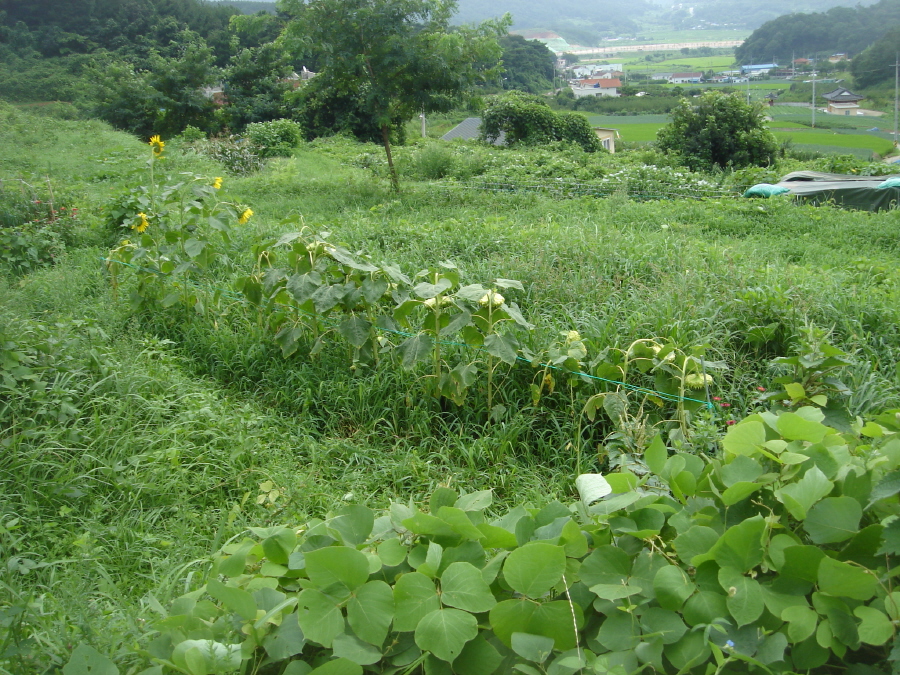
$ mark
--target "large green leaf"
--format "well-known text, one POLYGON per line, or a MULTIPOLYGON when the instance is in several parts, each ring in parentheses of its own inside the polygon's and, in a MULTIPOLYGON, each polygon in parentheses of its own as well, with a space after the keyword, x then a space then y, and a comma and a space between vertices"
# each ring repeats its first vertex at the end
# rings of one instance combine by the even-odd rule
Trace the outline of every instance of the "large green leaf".
POLYGON ((815 633, 818 622, 818 617, 817 613, 808 607, 799 606, 787 607, 782 613, 781 618, 788 623, 788 636, 791 643, 799 643, 804 641, 815 633))
POLYGON ((860 642, 875 646, 883 645, 895 635, 895 629, 889 618, 883 612, 873 607, 861 606, 854 609, 854 614, 861 619, 861 623, 858 628, 860 642))
POLYGON ((517 359, 517 347, 514 340, 507 336, 493 333, 485 337, 483 345, 484 350, 508 364, 513 365, 517 359))
POLYGON ((442 506, 437 512, 437 516, 449 525, 457 533, 464 538, 473 540, 482 539, 486 536, 473 524, 466 511, 453 507, 447 506, 442 506))
POLYGON ((716 544, 720 536, 718 532, 708 527, 700 525, 694 525, 678 536, 672 542, 679 559, 687 565, 691 565, 693 557, 708 553, 712 547, 716 544))
POLYGON ((68 662, 62 669, 63 675, 119 675, 119 670, 111 660, 89 645, 80 644, 72 653, 68 662))
POLYGON ((401 632, 414 630, 423 617, 433 611, 439 609, 440 605, 438 594, 433 581, 423 574, 416 572, 412 572, 399 577, 394 586, 393 592, 395 607, 394 630, 401 632))
POLYGON ((407 339, 398 346, 397 351, 401 354, 402 360, 402 367, 408 370, 413 368, 417 362, 426 360, 430 357, 433 346, 433 340, 428 334, 420 334, 407 339))
POLYGON ((858 501, 850 497, 829 497, 815 505, 809 512, 803 524, 812 541, 817 544, 825 544, 842 542, 853 537, 859 530, 859 524, 862 517, 862 509, 858 501))
POLYGON ((797 440, 818 443, 828 434, 834 431, 820 422, 807 419, 795 413, 789 412, 785 412, 778 416, 776 424, 778 430, 785 439, 792 440, 797 440))
POLYGON ((365 319, 359 316, 351 316, 339 324, 337 329, 339 334, 345 338, 353 347, 361 347, 367 342, 371 335, 371 323, 365 319))
POLYGON ((326 648, 330 648, 333 640, 336 636, 344 632, 345 626, 344 618, 340 607, 333 599, 314 589, 307 589, 298 594, 298 621, 303 633, 307 640, 320 644, 326 648))
POLYGON ((439 609, 431 612, 422 618, 415 630, 415 641, 419 648, 432 654, 443 661, 451 662, 459 656, 465 644, 474 638, 478 633, 477 621, 473 615, 456 609, 439 609))
POLYGON ((307 675, 362 675, 363 671, 362 667, 358 664, 351 661, 345 658, 337 658, 337 659, 329 661, 313 670, 307 675))
POLYGON ((466 643, 461 653, 453 663, 453 671, 461 675, 492 675, 499 667, 502 662, 503 658, 494 646, 487 641, 486 637, 487 631, 482 631, 476 638, 466 643))
POLYGON ((765 428, 762 422, 750 421, 735 425, 730 428, 722 441, 723 447, 728 451, 734 454, 751 456, 758 455, 760 448, 766 440, 765 428))
POLYGON ((776 496, 781 500, 793 517, 798 520, 804 520, 810 508, 820 500, 828 495, 833 490, 833 483, 826 478, 824 474, 817 466, 812 466, 800 480, 785 486, 776 492, 776 496))
POLYGON ((607 617, 601 626, 596 640, 606 648, 614 652, 632 650, 641 642, 641 631, 638 619, 630 613, 617 612, 607 617))
POLYGON ((373 511, 364 505, 347 505, 341 509, 337 516, 328 522, 328 527, 337 530, 345 544, 352 546, 364 543, 372 532, 375 520, 373 511))
POLYGON ((347 605, 347 620, 357 637, 369 643, 375 645, 380 645, 384 642, 394 615, 394 593, 388 584, 380 580, 373 580, 358 588, 350 599, 347 605))
POLYGON ((597 547, 583 562, 579 570, 579 575, 583 583, 589 587, 600 584, 615 585, 620 585, 626 581, 631 574, 632 566, 632 558, 623 550, 613 546, 606 545, 597 547))
POLYGON ((467 562, 454 562, 448 566, 441 576, 441 601, 444 605, 475 613, 486 612, 493 608, 497 603, 495 598, 488 585, 484 580, 481 571, 473 565, 467 562))
POLYGON ((870 496, 869 507, 873 505, 878 501, 892 497, 900 493, 900 470, 896 470, 884 476, 880 482, 873 488, 870 496))
POLYGON ((557 650, 564 651, 575 648, 576 644, 575 640, 576 628, 582 626, 583 614, 579 605, 570 606, 568 602, 560 601, 538 603, 525 599, 513 599, 500 602, 491 610, 489 620, 495 634, 506 647, 511 647, 512 633, 519 632, 540 635, 554 639, 557 650), (576 615, 573 620, 573 609, 576 615))
POLYGON ((244 619, 250 621, 256 618, 257 607, 256 602, 252 595, 243 589, 227 586, 212 578, 207 584, 207 592, 213 597, 221 602, 229 610, 233 611, 244 619))
POLYGON ((553 650, 555 642, 552 638, 525 633, 515 632, 511 638, 511 645, 514 652, 526 660, 538 663, 542 663, 549 657, 553 650))
POLYGON ((298 614, 294 612, 284 617, 280 625, 263 643, 266 652, 273 661, 284 660, 302 652, 305 643, 305 637, 299 625, 298 614))
POLYGON ((505 561, 503 572, 506 582, 517 592, 532 598, 539 598, 545 595, 561 580, 566 568, 566 555, 563 547, 537 541, 512 551, 505 561))
POLYGON ((864 601, 874 596, 879 586, 878 578, 870 571, 824 556, 821 561, 818 570, 818 580, 819 590, 834 596, 841 596, 864 601))
POLYGON ((451 288, 453 284, 451 280, 446 278, 441 278, 435 283, 421 282, 413 288, 413 292, 421 299, 431 299, 451 288))
POLYGON ((367 557, 357 549, 346 546, 329 546, 305 553, 306 570, 310 580, 320 588, 324 589, 335 584, 341 584, 351 591, 367 582, 369 575, 369 562, 367 557))
POLYGON ((682 612, 685 621, 692 626, 700 624, 710 624, 716 619, 725 616, 727 611, 726 598, 723 594, 704 590, 690 597, 684 605, 682 612))
POLYGON ((646 610, 641 616, 641 623, 644 634, 644 639, 648 639, 652 634, 660 638, 664 644, 671 644, 680 640, 687 630, 687 626, 676 612, 656 607, 652 607, 646 610))
POLYGON ((710 556, 722 567, 730 567, 746 573, 763 561, 763 554, 762 537, 766 527, 764 519, 760 516, 754 516, 728 529, 710 551, 710 556))
POLYGON ((752 579, 743 575, 739 570, 727 567, 721 569, 718 574, 719 582, 726 592, 726 605, 731 615, 735 620, 738 626, 743 626, 754 622, 761 616, 765 607, 763 598, 759 583, 752 579))
POLYGON ((383 657, 381 649, 361 640, 355 636, 347 633, 342 633, 334 638, 332 646, 334 656, 345 658, 354 663, 361 665, 371 665, 379 662, 383 657))
POLYGON ((684 571, 680 567, 673 565, 668 565, 658 570, 653 580, 653 589, 657 600, 664 609, 679 611, 686 600, 697 590, 694 584, 684 571))

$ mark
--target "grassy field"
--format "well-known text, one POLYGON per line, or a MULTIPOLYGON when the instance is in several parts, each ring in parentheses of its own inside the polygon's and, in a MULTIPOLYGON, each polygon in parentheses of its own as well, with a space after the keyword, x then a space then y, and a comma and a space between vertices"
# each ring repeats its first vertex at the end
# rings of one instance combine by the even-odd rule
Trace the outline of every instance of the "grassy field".
MULTIPOLYGON (((124 236, 137 241, 138 232, 110 224, 110 200, 149 182, 147 144, 97 123, 38 118, 0 106, 0 216, 13 219, 22 209, 77 208, 51 264, 4 275, 0 287, 0 373, 29 384, 0 390, 0 577, 1 673, 57 673, 78 643, 89 643, 126 673, 142 673, 159 608, 202 583, 211 555, 251 527, 297 525, 355 502, 381 510, 392 501, 424 503, 437 485, 494 490, 496 508, 526 502, 538 508, 555 499, 571 501, 578 472, 607 470, 609 459, 647 431, 582 417, 583 399, 593 385, 561 373, 547 381, 540 369, 495 363, 497 396, 489 406, 484 379, 474 385, 462 407, 427 395, 428 368, 403 369, 385 352, 383 368, 352 360, 345 343, 314 350, 312 340, 286 359, 260 313, 233 298, 235 280, 261 262, 252 246, 302 227, 414 277, 420 270, 456 267, 462 284, 518 279, 523 289, 501 289, 535 327, 522 341, 537 353, 566 343, 576 329, 586 344, 584 364, 641 339, 654 338, 723 362, 709 393, 730 404, 693 419, 689 447, 713 453, 729 422, 757 408, 757 387, 773 387, 772 358, 792 352, 815 325, 856 362, 845 373, 853 415, 900 406, 900 281, 896 213, 869 214, 737 198, 745 183, 761 175, 694 176, 647 150, 614 157, 559 150, 513 151, 422 143, 395 149, 405 188, 399 196, 389 189, 380 148, 340 139, 309 144, 242 177, 170 139, 151 180, 184 180, 187 171, 208 188, 217 176, 224 180, 217 198, 251 207, 255 215, 231 234, 202 285, 210 312, 178 306, 134 307, 141 290, 130 268, 113 279, 103 260, 124 236), (560 197, 515 185, 567 186, 606 180, 609 197, 560 197), (693 193, 675 194, 676 187, 691 182, 693 193), (544 387, 540 401, 533 400, 535 382, 544 387)), ((619 128, 647 136, 656 122, 640 121, 619 128)))
POLYGON ((637 70, 643 70, 642 66, 649 66, 658 71, 689 72, 701 70, 705 71, 710 69, 725 70, 730 68, 734 62, 733 57, 725 56, 695 57, 681 57, 675 56, 666 60, 649 64, 641 59, 634 59, 626 62, 626 66, 630 66, 637 70))
POLYGON ((780 140, 790 140, 796 145, 819 145, 843 148, 865 149, 882 154, 887 153, 892 147, 892 142, 867 134, 843 134, 832 132, 825 132, 812 129, 808 130, 784 131, 775 131, 775 136, 780 140))

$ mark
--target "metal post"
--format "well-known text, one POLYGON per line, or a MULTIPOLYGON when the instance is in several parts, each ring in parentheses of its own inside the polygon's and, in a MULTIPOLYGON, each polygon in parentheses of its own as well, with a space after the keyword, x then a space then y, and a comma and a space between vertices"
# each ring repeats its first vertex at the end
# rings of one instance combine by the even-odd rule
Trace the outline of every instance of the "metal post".
POLYGON ((815 93, 816 89, 816 74, 814 71, 812 82, 812 125, 811 123, 812 128, 815 128, 816 104, 815 105, 816 95, 815 93))
POLYGON ((427 138, 426 127, 426 117, 424 111, 420 114, 421 122, 421 134, 422 138, 427 138))

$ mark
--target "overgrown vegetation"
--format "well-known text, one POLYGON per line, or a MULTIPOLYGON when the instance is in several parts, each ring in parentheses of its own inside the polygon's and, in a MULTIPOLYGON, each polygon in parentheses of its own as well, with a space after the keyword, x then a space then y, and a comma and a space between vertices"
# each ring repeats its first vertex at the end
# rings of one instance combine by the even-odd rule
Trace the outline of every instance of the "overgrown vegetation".
MULTIPOLYGON (((33 266, 8 268, 0 293, 0 548, 0 667, 11 673, 49 673, 91 665, 118 673, 212 672, 245 667, 258 672, 362 672, 506 672, 516 665, 547 672, 705 672, 707 661, 722 673, 824 671, 853 660, 887 671, 896 612, 888 578, 894 559, 896 409, 900 406, 900 281, 894 216, 734 198, 741 187, 808 164, 784 160, 772 167, 690 174, 653 149, 610 155, 559 144, 509 149, 473 144, 398 146, 397 163, 409 186, 401 196, 390 191, 385 156, 377 147, 341 137, 304 144, 243 177, 191 148, 195 133, 147 145, 98 123, 44 118, 0 108, 0 174, 12 229, 45 213, 46 200, 77 211, 62 249, 33 266), (602 472, 619 498, 579 498, 575 478, 602 472)), ((868 165, 844 158, 842 168, 864 171, 868 165)))

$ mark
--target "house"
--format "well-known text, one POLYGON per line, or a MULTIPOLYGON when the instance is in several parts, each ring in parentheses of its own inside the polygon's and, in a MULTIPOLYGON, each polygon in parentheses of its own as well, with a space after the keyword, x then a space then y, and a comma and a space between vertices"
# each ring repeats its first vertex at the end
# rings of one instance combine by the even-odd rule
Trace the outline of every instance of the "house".
POLYGON ((844 115, 850 115, 860 108, 859 101, 864 100, 865 97, 855 94, 842 87, 836 89, 823 95, 823 97, 828 103, 826 110, 828 113, 844 115))
POLYGON ((828 61, 833 64, 842 61, 849 61, 847 54, 843 53, 832 54, 828 59, 828 61))
POLYGON ((793 64, 794 66, 798 66, 811 65, 812 61, 808 59, 804 58, 798 58, 793 60, 793 64))
POLYGON ((575 81, 569 85, 576 98, 591 96, 604 96, 619 97, 618 88, 622 87, 621 82, 618 78, 587 78, 575 81))
POLYGON ((202 94, 208 99, 212 100, 216 106, 224 106, 227 102, 227 98, 224 92, 224 84, 220 82, 213 86, 208 86, 201 89, 202 94))
MULTIPOLYGON (((451 141, 455 139, 472 140, 478 140, 481 136, 481 118, 477 117, 471 117, 466 119, 444 135, 442 136, 442 140, 451 141)), ((501 131, 499 137, 493 141, 493 145, 502 146, 506 144, 506 133, 501 131)))
POLYGON ((665 80, 666 81, 673 76, 673 73, 653 73, 651 76, 651 80, 657 81, 661 81, 665 80))
POLYGON ((600 140, 603 147, 613 155, 615 152, 615 141, 620 138, 618 130, 612 128, 594 127, 594 132, 600 140))
POLYGON ((698 84, 702 82, 703 74, 702 72, 688 72, 684 73, 674 73, 666 80, 671 84, 698 84))

